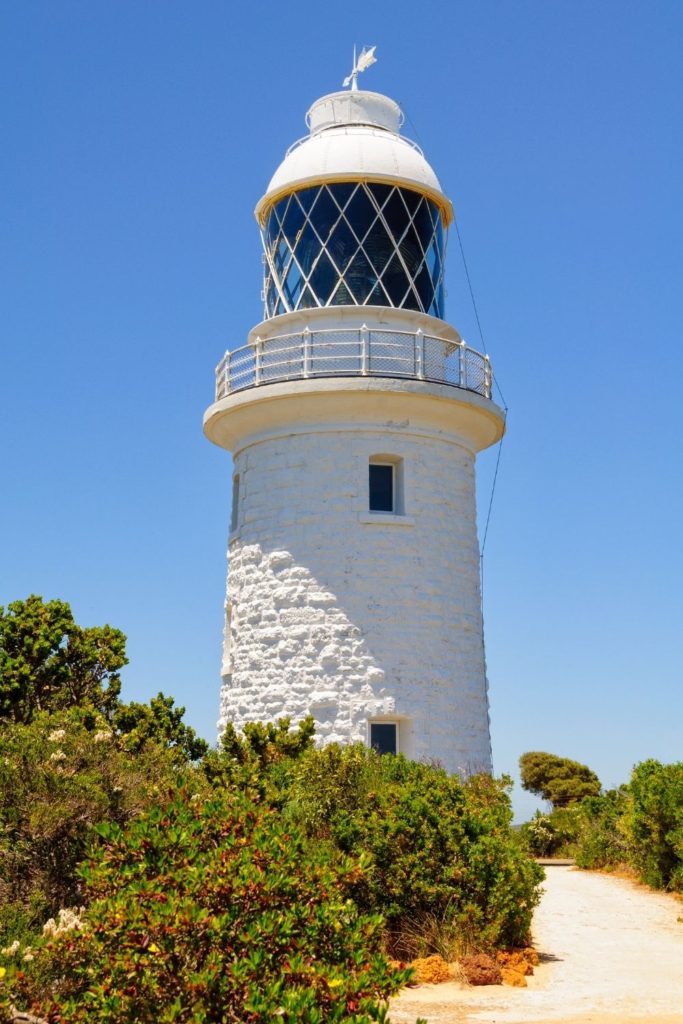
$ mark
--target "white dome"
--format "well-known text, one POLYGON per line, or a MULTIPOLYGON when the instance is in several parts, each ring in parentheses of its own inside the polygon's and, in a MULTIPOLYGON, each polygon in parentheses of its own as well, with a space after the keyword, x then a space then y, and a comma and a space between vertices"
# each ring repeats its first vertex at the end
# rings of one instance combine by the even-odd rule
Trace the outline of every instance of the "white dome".
POLYGON ((453 217, 451 203, 443 193, 438 178, 418 147, 398 134, 402 118, 401 110, 394 101, 379 94, 357 90, 332 94, 315 101, 306 118, 312 134, 291 148, 271 179, 266 192, 255 210, 260 221, 274 202, 288 192, 323 182, 369 180, 409 186, 431 197, 440 208, 446 225, 453 217))

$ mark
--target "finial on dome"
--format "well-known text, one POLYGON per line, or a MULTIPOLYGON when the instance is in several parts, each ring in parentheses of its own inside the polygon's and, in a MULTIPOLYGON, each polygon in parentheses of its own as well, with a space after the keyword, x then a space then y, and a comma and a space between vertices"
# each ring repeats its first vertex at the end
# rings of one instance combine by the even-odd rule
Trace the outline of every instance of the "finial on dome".
POLYGON ((351 90, 355 92, 358 88, 357 81, 358 74, 366 69, 378 60, 374 55, 377 46, 368 47, 364 46, 358 59, 356 59, 356 48, 354 44, 353 63, 353 69, 350 75, 345 78, 343 82, 343 87, 351 86, 351 90))

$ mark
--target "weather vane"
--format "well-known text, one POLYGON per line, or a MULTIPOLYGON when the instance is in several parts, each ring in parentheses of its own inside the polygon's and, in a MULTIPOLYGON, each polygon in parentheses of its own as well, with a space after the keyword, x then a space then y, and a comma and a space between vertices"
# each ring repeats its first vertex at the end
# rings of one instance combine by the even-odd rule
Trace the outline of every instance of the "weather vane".
POLYGON ((351 90, 358 90, 357 80, 358 74, 366 69, 378 60, 374 55, 377 46, 365 47, 364 46, 360 55, 356 60, 356 48, 354 44, 353 65, 353 69, 350 75, 345 78, 343 82, 343 87, 351 86, 351 90))

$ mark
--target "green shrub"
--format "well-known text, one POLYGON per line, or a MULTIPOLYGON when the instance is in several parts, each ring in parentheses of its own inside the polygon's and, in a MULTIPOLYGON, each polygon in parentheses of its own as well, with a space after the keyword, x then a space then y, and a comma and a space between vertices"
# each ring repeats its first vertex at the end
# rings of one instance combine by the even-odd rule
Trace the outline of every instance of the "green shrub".
POLYGON ((381 953, 382 918, 360 914, 349 894, 361 882, 364 868, 357 860, 330 857, 324 850, 311 848, 274 810, 234 793, 205 802, 179 794, 165 810, 156 809, 132 822, 125 831, 114 825, 99 827, 104 842, 81 872, 89 901, 85 928, 57 936, 40 959, 52 963, 52 982, 42 993, 32 990, 28 971, 15 975, 16 995, 52 1022, 115 1024, 165 1022, 257 1024, 278 1020, 292 1024, 345 1021, 361 1024, 385 1019, 380 1003, 405 983, 409 973, 393 970, 381 953))
POLYGON ((576 853, 582 826, 582 822, 580 810, 581 804, 572 804, 566 807, 559 807, 546 814, 539 812, 527 823, 522 826, 521 834, 530 852, 537 857, 574 857, 576 853))
MULTIPOLYGON (((0 949, 16 939, 29 942, 31 934, 64 907, 81 905, 81 883, 75 873, 97 824, 108 821, 122 824, 151 805, 168 789, 191 777, 191 770, 183 771, 178 751, 150 740, 140 744, 134 756, 126 749, 126 738, 116 735, 102 716, 91 708, 76 708, 56 713, 36 712, 30 724, 5 724, 0 731, 0 949)), ((197 787, 203 780, 194 772, 197 787)))
POLYGON ((362 850, 370 855, 371 865, 354 895, 363 910, 384 913, 394 950, 402 955, 440 951, 437 942, 431 951, 419 943, 420 930, 434 932, 435 921, 460 950, 472 947, 518 945, 527 941, 533 909, 538 901, 542 870, 531 861, 512 835, 508 780, 496 781, 482 774, 465 783, 441 769, 391 756, 382 756, 362 745, 343 747, 332 745, 306 752, 298 762, 285 809, 317 843, 326 842, 344 852, 362 850))
POLYGON ((575 855, 577 865, 582 868, 597 869, 607 869, 628 864, 630 860, 630 852, 628 832, 628 811, 630 804, 627 786, 623 786, 618 789, 608 791, 601 796, 586 798, 579 807, 580 827, 575 855))
POLYGON ((643 881, 656 888, 683 889, 683 762, 665 765, 653 759, 637 764, 633 771, 629 788, 631 797, 630 824, 631 856, 633 865, 643 881))

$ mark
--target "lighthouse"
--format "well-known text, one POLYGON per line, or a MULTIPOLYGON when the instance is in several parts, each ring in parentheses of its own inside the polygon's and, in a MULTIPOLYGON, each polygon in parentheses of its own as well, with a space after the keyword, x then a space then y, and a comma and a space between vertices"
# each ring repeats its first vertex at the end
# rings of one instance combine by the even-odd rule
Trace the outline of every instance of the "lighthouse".
POLYGON ((233 454, 233 469, 219 727, 314 715, 318 742, 363 742, 380 750, 441 763, 449 772, 492 770, 475 499, 475 455, 502 438, 505 416, 491 398, 492 376, 488 357, 470 348, 444 316, 444 249, 453 208, 421 149, 401 133, 403 114, 392 98, 356 87, 365 54, 354 68, 348 88, 317 99, 306 114, 308 134, 290 147, 255 208, 263 244, 263 317, 243 344, 228 351, 217 366, 215 399, 203 418, 206 437, 233 454))

